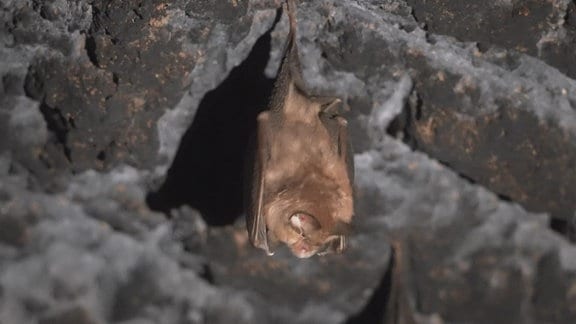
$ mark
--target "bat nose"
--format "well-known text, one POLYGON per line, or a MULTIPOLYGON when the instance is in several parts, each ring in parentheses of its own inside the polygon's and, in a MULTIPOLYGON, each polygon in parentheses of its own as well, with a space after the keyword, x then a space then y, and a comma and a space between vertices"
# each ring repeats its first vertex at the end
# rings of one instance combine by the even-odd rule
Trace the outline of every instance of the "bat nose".
POLYGON ((292 245, 292 248, 293 254, 299 258, 308 258, 316 254, 316 252, 308 243, 303 240, 300 240, 292 245))

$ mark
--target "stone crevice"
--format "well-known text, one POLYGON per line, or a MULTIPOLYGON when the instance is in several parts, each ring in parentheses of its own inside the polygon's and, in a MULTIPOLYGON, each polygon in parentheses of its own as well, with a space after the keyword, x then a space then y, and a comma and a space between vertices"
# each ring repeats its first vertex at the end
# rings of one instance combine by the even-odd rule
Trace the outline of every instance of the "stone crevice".
POLYGON ((266 108, 273 85, 273 80, 265 76, 264 71, 268 62, 271 48, 271 33, 275 25, 257 40, 248 56, 241 64, 234 68, 223 82, 213 90, 205 94, 199 104, 194 120, 182 138, 178 150, 171 166, 168 171, 163 185, 156 191, 149 194, 147 200, 152 209, 169 213, 170 210, 186 204, 199 210, 208 224, 214 226, 230 225, 243 213, 243 198, 244 182, 250 180, 244 178, 244 164, 249 148, 249 141, 255 130, 257 115, 266 108))

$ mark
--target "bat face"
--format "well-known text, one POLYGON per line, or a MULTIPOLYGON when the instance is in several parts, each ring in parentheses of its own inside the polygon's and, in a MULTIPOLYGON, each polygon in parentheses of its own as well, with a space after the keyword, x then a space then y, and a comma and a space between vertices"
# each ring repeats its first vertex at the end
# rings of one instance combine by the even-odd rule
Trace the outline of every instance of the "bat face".
MULTIPOLYGON (((345 246, 345 240, 344 235, 337 235, 323 232, 319 223, 313 216, 302 213, 296 213, 290 217, 290 229, 292 233, 289 242, 293 242, 289 246, 293 254, 300 258, 307 258, 317 254, 336 253, 342 253, 345 246)), ((283 227, 288 229, 288 226, 283 227)))
MULTIPOLYGON (((300 161, 294 157, 306 155, 305 150, 301 150, 302 155, 294 155, 290 148, 278 150, 272 150, 273 161, 278 164, 268 166, 264 173, 264 182, 269 191, 264 197, 263 220, 267 228, 267 239, 273 242, 282 242, 287 245, 295 256, 302 258, 307 258, 319 253, 342 252, 344 248, 346 231, 352 215, 352 207, 351 190, 342 179, 348 181, 345 170, 334 166, 332 170, 318 168, 323 159, 304 158, 300 161), (333 173, 340 170, 341 174, 333 173)), ((317 151, 319 147, 311 147, 314 143, 304 147, 317 151)), ((305 140, 306 136, 299 139, 292 137, 292 141, 305 140)))

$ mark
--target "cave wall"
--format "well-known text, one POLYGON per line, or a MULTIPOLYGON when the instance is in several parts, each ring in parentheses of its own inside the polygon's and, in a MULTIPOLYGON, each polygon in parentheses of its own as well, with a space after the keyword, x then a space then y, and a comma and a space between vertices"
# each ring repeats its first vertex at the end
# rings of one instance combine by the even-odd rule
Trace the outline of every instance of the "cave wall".
POLYGON ((574 239, 576 160, 576 82, 574 78, 574 1, 499 1, 485 6, 480 1, 344 0, 299 1, 298 35, 305 81, 314 93, 341 96, 351 109, 346 115, 356 155, 356 215, 347 253, 298 261, 283 250, 271 258, 248 245, 241 205, 244 151, 257 113, 265 108, 287 35, 287 21, 279 7, 282 1, 262 0, 199 1, 28 1, 2 1, 0 10, 0 322, 5 323, 293 323, 385 323, 395 300, 390 287, 401 278, 406 311, 419 323, 573 323, 576 319, 576 249, 574 239), (391 272, 391 238, 402 238, 405 260, 400 274, 391 272))

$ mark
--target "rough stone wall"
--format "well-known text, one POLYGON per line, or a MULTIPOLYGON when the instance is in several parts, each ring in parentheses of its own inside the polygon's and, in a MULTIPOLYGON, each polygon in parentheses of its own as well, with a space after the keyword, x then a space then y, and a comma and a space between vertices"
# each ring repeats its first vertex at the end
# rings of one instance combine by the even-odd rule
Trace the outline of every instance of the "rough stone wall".
POLYGON ((576 270, 575 223, 576 141, 575 2, 566 0, 479 1, 329 0, 299 1, 299 38, 305 81, 316 93, 342 96, 351 108, 347 116, 355 151, 357 201, 354 232, 345 255, 298 260, 281 251, 271 258, 249 246, 242 219, 243 160, 256 115, 265 108, 287 34, 287 22, 278 0, 126 1, 98 0, 3 0, 0 11, 0 323, 385 323, 392 287, 399 278, 391 274, 391 237, 402 237, 405 262, 401 274, 408 312, 420 323, 576 323, 576 270))

